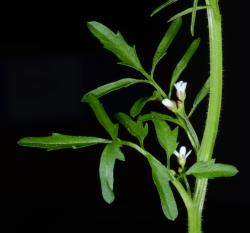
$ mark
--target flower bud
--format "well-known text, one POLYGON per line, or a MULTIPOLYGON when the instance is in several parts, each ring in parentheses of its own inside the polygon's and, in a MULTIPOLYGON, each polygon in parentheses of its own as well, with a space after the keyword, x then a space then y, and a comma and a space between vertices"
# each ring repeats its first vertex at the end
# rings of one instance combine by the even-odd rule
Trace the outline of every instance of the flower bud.
POLYGON ((166 98, 162 100, 162 104, 170 110, 174 112, 176 111, 177 107, 176 102, 171 100, 167 98, 166 98))
POLYGON ((176 94, 179 100, 183 102, 185 101, 186 96, 186 92, 187 82, 180 81, 174 84, 174 85, 176 89, 176 94))

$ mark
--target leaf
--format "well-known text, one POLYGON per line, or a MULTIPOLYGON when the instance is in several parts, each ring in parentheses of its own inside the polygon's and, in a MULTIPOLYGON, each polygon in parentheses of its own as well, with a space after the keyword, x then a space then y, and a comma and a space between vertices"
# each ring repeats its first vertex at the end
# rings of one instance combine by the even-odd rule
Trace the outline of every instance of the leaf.
POLYGON ((166 167, 153 157, 149 157, 149 163, 151 167, 153 180, 158 192, 160 198, 162 209, 166 217, 170 220, 174 220, 176 219, 178 215, 178 211, 175 199, 170 186, 169 182, 171 179, 168 168, 166 167))
POLYGON ((172 136, 168 137, 167 148, 166 147, 167 153, 168 154, 166 155, 171 156, 176 149, 178 145, 177 139, 178 139, 179 128, 177 127, 173 130, 172 130, 170 135, 172 136))
POLYGON ((98 144, 105 143, 110 143, 110 140, 100 138, 96 137, 86 136, 74 136, 66 135, 55 133, 53 133, 52 136, 36 137, 27 137, 20 139, 17 143, 22 146, 30 147, 34 147, 41 148, 49 150, 57 150, 70 148, 75 149, 81 148, 98 144))
POLYGON ((167 123, 163 120, 158 119, 154 119, 153 121, 155 128, 158 141, 161 146, 166 152, 168 157, 170 157, 173 153, 175 149, 176 149, 178 145, 177 141, 178 135, 178 128, 176 128, 172 131, 167 123))
POLYGON ((130 87, 128 86, 134 85, 140 83, 149 83, 145 80, 142 80, 130 78, 125 78, 117 81, 106 84, 99 87, 87 93, 83 96, 81 101, 84 102, 87 95, 89 94, 93 94, 98 98, 99 98, 109 93, 120 89, 123 88, 130 87))
POLYGON ((137 138, 142 145, 143 143, 143 142, 148 133, 148 127, 146 123, 145 128, 142 123, 143 122, 136 122, 131 119, 127 114, 120 112, 116 114, 116 118, 119 122, 120 123, 127 129, 129 133, 137 138))
POLYGON ((210 87, 210 79, 207 79, 207 80, 201 89, 196 96, 194 100, 192 108, 189 113, 188 116, 188 117, 192 117, 191 116, 194 112, 198 106, 202 101, 209 93, 210 87))
POLYGON ((231 177, 237 174, 238 172, 237 168, 231 165, 218 163, 214 163, 214 161, 208 161, 206 162, 200 161, 191 166, 186 173, 188 175, 192 175, 198 178, 207 178, 211 179, 221 177, 231 177))
POLYGON ((158 100, 160 98, 158 93, 159 92, 155 91, 152 96, 142 97, 137 100, 136 101, 133 105, 130 110, 130 115, 133 117, 135 117, 140 114, 140 113, 146 104, 151 101, 158 100))
POLYGON ((175 83, 176 83, 180 76, 187 66, 189 62, 193 56, 197 49, 200 43, 200 39, 199 38, 194 40, 186 51, 184 55, 178 63, 175 68, 172 75, 171 80, 170 87, 169 96, 171 96, 172 90, 175 83))
POLYGON ((115 197, 113 192, 114 174, 114 168, 116 159, 123 161, 125 161, 125 157, 120 149, 120 145, 116 142, 111 142, 113 143, 108 144, 104 149, 101 156, 99 170, 99 174, 101 185, 102 195, 105 201, 109 204, 113 202, 115 197))
POLYGON ((136 101, 133 105, 130 110, 130 115, 133 117, 135 117, 140 114, 140 113, 146 104, 150 101, 151 101, 151 96, 145 96, 147 97, 142 97, 136 100, 136 101))
POLYGON ((196 17, 198 2, 200 0, 194 0, 193 3, 192 13, 191 20, 191 25, 190 27, 191 35, 194 36, 194 32, 196 17))
POLYGON ((100 23, 95 21, 92 21, 87 23, 88 28, 93 35, 102 43, 105 48, 113 53, 119 58, 121 62, 120 64, 122 64, 133 68, 144 74, 146 73, 143 68, 138 58, 135 48, 128 45, 121 34, 119 32, 116 34, 107 27, 104 25, 100 23))
POLYGON ((178 1, 179 0, 167 0, 167 1, 156 8, 154 9, 150 16, 152 17, 153 16, 165 8, 178 1))
POLYGON ((91 94, 87 94, 89 95, 85 96, 85 100, 90 106, 95 114, 96 117, 99 122, 109 134, 110 135, 112 139, 116 139, 118 134, 118 125, 114 124, 113 123, 106 112, 102 104, 95 95, 91 94))
POLYGON ((159 119, 174 123, 182 127, 183 127, 178 120, 178 119, 175 118, 171 116, 164 114, 156 112, 152 112, 154 111, 151 112, 147 114, 145 114, 141 116, 139 116, 138 120, 143 122, 152 120, 157 119, 159 119))
POLYGON ((172 22, 164 36, 161 41, 157 48, 153 58, 152 69, 153 70, 154 70, 159 61, 165 56, 167 50, 173 41, 180 29, 182 24, 182 20, 183 19, 179 18, 172 22))
MULTIPOLYGON (((170 22, 177 19, 177 18, 182 17, 188 14, 193 13, 193 7, 189 8, 188 8, 176 14, 169 19, 168 22, 170 22)), ((196 9, 196 11, 207 9, 209 6, 197 6, 196 9)))

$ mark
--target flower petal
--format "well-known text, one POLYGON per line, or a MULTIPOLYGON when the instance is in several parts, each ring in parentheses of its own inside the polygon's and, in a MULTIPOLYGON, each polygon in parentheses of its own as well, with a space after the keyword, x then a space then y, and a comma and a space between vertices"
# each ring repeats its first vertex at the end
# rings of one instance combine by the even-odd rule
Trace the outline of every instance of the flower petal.
POLYGON ((179 157, 180 155, 180 153, 179 152, 175 150, 173 153, 175 153, 173 154, 177 156, 175 157, 179 157))
POLYGON ((190 151, 185 155, 185 159, 186 158, 191 154, 192 150, 188 150, 190 151))
POLYGON ((181 156, 185 156, 186 154, 186 147, 185 146, 181 146, 180 151, 181 152, 179 152, 181 156))

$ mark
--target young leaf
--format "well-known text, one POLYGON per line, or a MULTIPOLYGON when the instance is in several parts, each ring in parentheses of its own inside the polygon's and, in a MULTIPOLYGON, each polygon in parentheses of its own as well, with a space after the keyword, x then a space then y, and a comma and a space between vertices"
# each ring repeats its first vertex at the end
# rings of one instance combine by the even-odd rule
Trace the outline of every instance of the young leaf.
POLYGON ((196 96, 194 100, 193 105, 188 115, 188 117, 192 117, 191 116, 194 112, 198 106, 202 101, 209 93, 210 86, 210 82, 208 78, 207 80, 201 89, 196 96))
POLYGON ((154 70, 156 66, 159 62, 165 55, 167 50, 171 44, 175 37, 179 31, 181 27, 182 23, 182 19, 180 18, 179 18, 172 22, 157 48, 153 58, 152 68, 152 72, 154 70))
POLYGON ((178 142, 177 144, 178 132, 178 128, 176 128, 172 131, 168 125, 164 120, 154 119, 153 121, 155 128, 158 141, 161 146, 166 152, 168 157, 169 157, 173 154, 174 150, 177 148, 178 142))
POLYGON ((160 198, 162 209, 166 217, 170 220, 175 220, 178 215, 178 211, 175 199, 170 186, 169 182, 171 179, 168 168, 166 167, 153 157, 149 157, 149 163, 151 167, 153 180, 158 192, 160 198))
POLYGON ((146 73, 141 64, 138 58, 135 48, 128 45, 121 34, 119 32, 116 34, 107 27, 104 25, 98 22, 94 21, 87 23, 88 28, 93 35, 102 43, 105 48, 113 53, 120 59, 121 63, 122 64, 131 67, 144 74, 146 73))
POLYGON ((202 162, 198 162, 191 166, 186 173, 188 175, 192 175, 198 178, 207 178, 211 179, 221 177, 230 177, 236 175, 238 172, 237 168, 231 165, 226 164, 216 163, 210 161, 206 162, 200 161, 202 162))
MULTIPOLYGON (((188 14, 193 13, 193 7, 186 9, 182 11, 171 17, 168 21, 169 22, 170 22, 177 19, 177 18, 182 17, 188 14)), ((196 9, 196 11, 203 10, 207 9, 209 6, 197 6, 196 9)))
POLYGON ((116 118, 119 122, 120 123, 127 129, 129 133, 137 138, 142 145, 143 143, 143 142, 148 133, 148 127, 146 123, 145 128, 142 123, 143 122, 136 122, 131 119, 127 114, 120 112, 116 114, 116 118))
POLYGON ((168 137, 168 140, 167 145, 168 145, 166 149, 168 157, 169 156, 171 156, 176 149, 178 145, 177 138, 178 140, 179 127, 175 127, 177 128, 173 128, 175 129, 171 131, 170 137, 168 137))
POLYGON ((153 101, 160 99, 159 95, 157 91, 155 91, 152 96, 142 97, 137 100, 136 101, 133 105, 130 110, 130 115, 133 117, 135 117, 140 114, 140 113, 144 107, 148 102, 153 101))
POLYGON ((194 0, 193 3, 193 7, 191 19, 191 25, 190 27, 191 35, 194 36, 194 32, 195 24, 197 9, 198 3, 199 0, 194 0))
POLYGON ((171 96, 172 90, 175 83, 176 83, 180 76, 187 66, 189 62, 193 56, 197 49, 200 43, 200 39, 198 38, 193 41, 187 50, 184 55, 178 63, 175 68, 172 75, 171 80, 170 87, 169 96, 171 96))
POLYGON ((111 142, 113 143, 108 144, 104 149, 101 156, 99 169, 99 173, 101 185, 102 195, 105 201, 109 204, 113 202, 115 197, 113 192, 114 174, 114 170, 115 160, 117 159, 123 161, 125 161, 124 155, 120 149, 120 145, 116 142, 111 142))
POLYGON ((138 120, 143 122, 152 120, 157 119, 166 121, 170 122, 175 123, 175 124, 180 126, 183 127, 183 126, 179 121, 179 120, 171 116, 164 114, 156 112, 152 112, 154 111, 151 112, 147 114, 145 114, 141 116, 139 116, 138 120))
POLYGON ((102 104, 95 95, 91 94, 87 94, 89 95, 85 96, 85 100, 90 106, 95 114, 96 117, 99 122, 109 134, 110 135, 112 139, 116 139, 118 134, 118 125, 114 124, 113 123, 106 112, 102 104))
POLYGON ((140 83, 149 83, 145 80, 142 80, 130 78, 126 78, 116 81, 112 82, 101 86, 87 93, 83 96, 81 101, 84 102, 86 97, 88 94, 92 94, 99 98, 109 93, 120 89, 123 88, 130 87, 128 86, 134 85, 140 83))
POLYGON ((152 17, 153 16, 165 8, 178 1, 179 0, 167 0, 167 1, 156 8, 154 10, 151 14, 150 16, 152 17))
POLYGON ((31 147, 44 148, 42 149, 53 150, 65 149, 67 148, 76 149, 94 145, 104 143, 110 143, 110 140, 95 137, 85 136, 74 136, 66 135, 55 133, 53 133, 52 136, 36 137, 27 137, 20 139, 17 143, 22 146, 31 147))
POLYGON ((133 117, 135 117, 140 114, 140 113, 146 104, 150 101, 151 101, 151 96, 145 96, 147 97, 142 97, 136 100, 132 107, 131 107, 130 111, 130 115, 133 117))

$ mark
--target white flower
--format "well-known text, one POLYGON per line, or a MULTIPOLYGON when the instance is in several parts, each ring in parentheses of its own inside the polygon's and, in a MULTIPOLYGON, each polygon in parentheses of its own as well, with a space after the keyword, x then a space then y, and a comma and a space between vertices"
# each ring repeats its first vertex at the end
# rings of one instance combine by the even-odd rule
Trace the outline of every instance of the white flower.
POLYGON ((189 156, 192 150, 191 149, 188 153, 186 150, 186 147, 184 146, 182 146, 179 151, 178 153, 178 151, 174 151, 174 153, 176 156, 178 160, 179 165, 183 168, 185 165, 187 157, 189 156))
POLYGON ((176 102, 167 98, 166 98, 162 100, 162 104, 170 110, 173 111, 177 108, 176 103, 176 102))
POLYGON ((187 82, 180 81, 174 84, 174 85, 176 89, 176 94, 179 100, 183 102, 185 100, 186 96, 186 92, 187 82))

